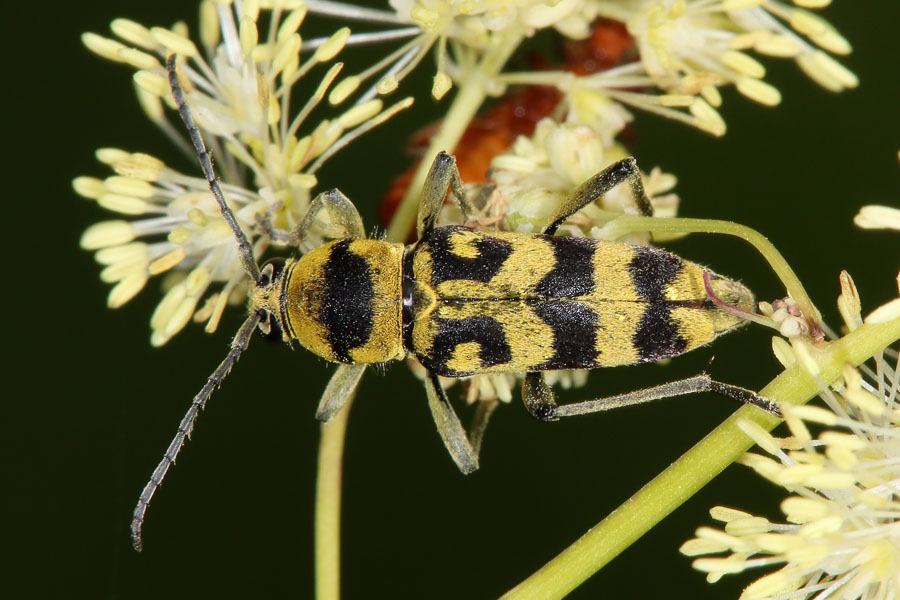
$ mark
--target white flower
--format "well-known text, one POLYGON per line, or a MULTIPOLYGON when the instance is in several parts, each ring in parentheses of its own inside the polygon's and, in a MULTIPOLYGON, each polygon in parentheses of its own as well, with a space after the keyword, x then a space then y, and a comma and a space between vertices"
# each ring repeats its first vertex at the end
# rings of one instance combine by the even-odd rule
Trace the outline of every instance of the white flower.
MULTIPOLYGON (((849 43, 826 21, 801 7, 792 7, 776 0, 599 0, 593 4, 599 15, 624 23, 639 52, 640 60, 580 77, 568 71, 544 71, 501 74, 500 83, 552 86, 564 92, 563 106, 570 120, 588 125, 612 138, 632 117, 622 105, 638 108, 686 123, 718 136, 725 134, 725 122, 716 109, 722 104, 719 86, 733 84, 740 93, 762 104, 775 105, 781 101, 780 91, 763 80, 767 69, 747 51, 763 55, 792 58, 816 82, 834 92, 858 85, 856 76, 824 52, 807 42, 799 33, 826 50, 836 54, 848 54, 851 49, 849 43)), ((827 0, 796 0, 796 4, 807 6, 828 4, 827 0)))
MULTIPOLYGON (((525 37, 533 35, 538 29, 553 28, 569 38, 578 39, 588 36, 590 24, 597 15, 593 0, 389 0, 393 12, 376 10, 325 0, 308 1, 310 11, 320 14, 372 23, 389 23, 397 27, 376 32, 360 34, 350 39, 349 43, 370 43, 410 37, 402 46, 359 74, 348 78, 355 86, 379 73, 381 78, 374 88, 380 94, 390 93, 416 67, 432 48, 436 46, 437 69, 431 93, 439 99, 451 88, 453 80, 477 76, 479 62, 484 55, 507 39, 516 42, 506 55, 525 37)), ((497 93, 503 88, 491 81, 484 81, 497 93)), ((498 69, 501 65, 492 65, 492 70, 498 69)))
POLYGON ((851 52, 850 44, 825 20, 801 7, 826 5, 828 1, 795 0, 796 7, 777 0, 624 0, 615 2, 599 1, 599 14, 625 22, 629 32, 635 37, 644 70, 663 89, 690 95, 700 93, 711 106, 719 106, 721 99, 715 87, 733 83, 740 93, 762 104, 779 104, 781 96, 777 89, 764 81, 766 67, 746 51, 752 50, 761 55, 792 58, 816 82, 832 91, 855 87, 858 82, 856 76, 817 47, 841 55, 851 52))
MULTIPOLYGON (((332 64, 322 79, 310 86, 307 79, 312 68, 331 61, 343 47, 350 33, 347 27, 336 32, 302 61, 299 28, 307 11, 301 1, 286 1, 260 21, 268 24, 262 32, 257 29, 260 8, 257 3, 231 4, 206 0, 201 5, 200 39, 203 52, 190 40, 183 23, 171 29, 149 28, 123 18, 112 21, 111 28, 119 41, 87 32, 82 39, 87 47, 103 57, 133 66, 138 98, 146 114, 193 159, 197 158, 184 133, 170 124, 162 106, 172 102, 166 71, 161 62, 168 54, 179 54, 178 69, 185 96, 215 161, 227 199, 259 255, 271 241, 260 221, 280 230, 292 230, 305 216, 319 167, 340 148, 412 102, 408 99, 384 111, 380 99, 360 101, 333 118, 310 124, 306 117, 327 95, 332 105, 344 102, 353 90, 333 85, 342 63, 332 64), (312 94, 302 101, 300 112, 291 118, 291 91, 302 78, 312 94)), ((96 155, 116 172, 105 180, 81 176, 72 183, 78 194, 95 200, 104 208, 131 218, 100 222, 86 230, 80 243, 85 249, 97 251, 96 259, 105 266, 100 278, 115 285, 109 294, 109 306, 120 306, 137 294, 151 276, 171 270, 168 291, 151 318, 152 344, 163 345, 192 319, 207 320, 207 330, 214 330, 229 299, 240 300, 246 279, 232 235, 199 169, 189 175, 177 172, 156 157, 106 148, 96 155), (207 295, 212 285, 221 285, 220 291, 207 295)))

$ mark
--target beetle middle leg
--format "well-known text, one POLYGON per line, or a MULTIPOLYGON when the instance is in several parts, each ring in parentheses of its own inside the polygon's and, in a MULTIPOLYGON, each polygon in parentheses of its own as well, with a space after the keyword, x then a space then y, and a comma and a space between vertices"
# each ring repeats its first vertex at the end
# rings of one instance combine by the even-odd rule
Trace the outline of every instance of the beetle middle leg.
MULTIPOLYGON (((468 474, 478 469, 479 465, 477 452, 470 441, 460 421, 452 407, 439 381, 438 376, 429 371, 424 379, 430 408, 439 433, 448 451, 462 473, 468 474)), ((477 445, 480 446, 480 434, 483 430, 477 436, 477 445)))
POLYGON ((480 455, 481 447, 486 429, 490 418, 500 402, 497 398, 487 400, 479 399, 476 403, 476 411, 469 429, 468 438, 474 451, 476 457, 480 455))
POLYGON ((717 393, 754 406, 781 418, 781 412, 776 403, 772 400, 747 389, 714 380, 705 373, 695 376, 623 394, 563 405, 557 405, 552 389, 547 385, 542 372, 531 372, 526 374, 522 389, 523 402, 530 413, 541 420, 554 421, 564 417, 595 413, 622 407, 640 404, 665 398, 707 391, 717 393))

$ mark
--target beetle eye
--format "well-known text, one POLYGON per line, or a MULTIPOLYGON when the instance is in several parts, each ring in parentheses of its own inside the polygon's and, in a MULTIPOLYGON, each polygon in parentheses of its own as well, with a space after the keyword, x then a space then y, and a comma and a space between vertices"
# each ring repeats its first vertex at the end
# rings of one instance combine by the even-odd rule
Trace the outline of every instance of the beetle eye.
POLYGON ((270 341, 282 341, 282 330, 277 318, 270 312, 266 311, 262 314, 258 325, 259 331, 263 338, 270 341))
POLYGON ((260 272, 259 280, 257 282, 257 287, 268 287, 271 283, 273 271, 272 266, 266 263, 260 272))
POLYGON ((257 287, 267 287, 280 276, 284 268, 285 262, 284 258, 274 258, 265 262, 261 267, 259 279, 257 282, 257 287))

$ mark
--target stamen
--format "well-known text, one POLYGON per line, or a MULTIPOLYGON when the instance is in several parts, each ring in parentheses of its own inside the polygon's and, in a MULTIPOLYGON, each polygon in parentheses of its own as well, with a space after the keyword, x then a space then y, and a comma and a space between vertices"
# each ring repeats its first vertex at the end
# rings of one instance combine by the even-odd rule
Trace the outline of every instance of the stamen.
POLYGON ((160 27, 154 27, 149 30, 156 41, 167 49, 168 53, 181 55, 186 57, 193 58, 198 56, 197 48, 191 40, 173 31, 160 27))
POLYGON ((102 57, 115 62, 122 62, 119 52, 127 47, 115 40, 98 35, 90 32, 87 32, 81 35, 81 42, 92 52, 102 57))
POLYGON ((152 52, 158 51, 162 45, 155 39, 148 28, 132 20, 123 18, 117 18, 112 21, 110 25, 110 29, 113 33, 127 42, 145 50, 152 52))
POLYGON ((396 114, 412 105, 414 100, 412 97, 408 97, 390 107, 383 112, 348 133, 339 139, 335 140, 327 149, 307 170, 308 173, 314 174, 328 158, 329 158, 352 141, 377 126, 381 124, 396 114))
POLYGON ((149 264, 148 271, 150 275, 158 275, 174 267, 182 261, 186 256, 186 250, 182 247, 174 249, 158 259, 149 264))
POLYGON ((135 272, 124 277, 115 285, 111 289, 107 298, 107 306, 113 309, 121 307, 137 295, 142 290, 149 278, 147 274, 135 272))
POLYGON ((346 19, 357 20, 367 22, 380 22, 392 24, 404 24, 409 22, 395 13, 388 11, 383 11, 339 2, 335 2, 328 0, 306 0, 305 4, 313 13, 328 16, 346 19))

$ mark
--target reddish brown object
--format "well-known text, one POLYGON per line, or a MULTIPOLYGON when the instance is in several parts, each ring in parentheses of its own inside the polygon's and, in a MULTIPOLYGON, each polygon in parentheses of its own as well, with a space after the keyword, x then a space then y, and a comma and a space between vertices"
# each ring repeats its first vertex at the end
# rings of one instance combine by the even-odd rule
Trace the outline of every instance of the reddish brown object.
POLYGON ((633 39, 621 22, 604 19, 599 19, 593 23, 590 36, 584 40, 574 41, 566 41, 563 46, 563 51, 565 68, 578 75, 587 75, 612 68, 629 60, 629 55, 633 54, 636 60, 637 55, 633 39))

